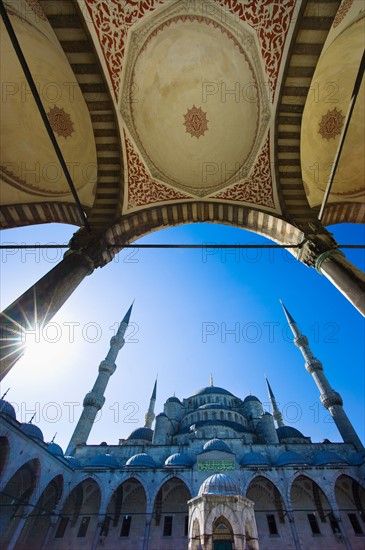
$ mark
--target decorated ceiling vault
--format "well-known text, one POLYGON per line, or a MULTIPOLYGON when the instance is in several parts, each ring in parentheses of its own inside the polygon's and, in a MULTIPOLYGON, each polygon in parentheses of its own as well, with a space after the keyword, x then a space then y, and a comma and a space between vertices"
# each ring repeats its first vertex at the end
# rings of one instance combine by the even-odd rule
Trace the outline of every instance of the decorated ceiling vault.
MULTIPOLYGON (((79 272, 55 306, 46 301, 51 288, 45 280, 39 290, 49 319, 88 272, 107 263, 125 245, 154 230, 184 223, 208 221, 229 224, 259 233, 288 248, 299 260, 325 274, 360 311, 364 312, 364 277, 344 257, 325 225, 346 222, 364 223, 364 84, 359 77, 364 46, 364 6, 362 0, 206 0, 16 0, 4 0, 2 8, 10 21, 6 29, 2 20, 1 185, 0 225, 5 228, 57 221, 82 226, 85 213, 88 221, 72 239, 68 256, 51 280, 79 272), (9 25, 18 41, 81 203, 78 208, 52 145, 15 49, 9 25), (329 195, 324 197, 340 145, 343 145, 329 195), (356 99, 351 117, 349 112, 356 85, 356 99)), ((6 312, 6 319, 18 317, 14 308, 6 312)))

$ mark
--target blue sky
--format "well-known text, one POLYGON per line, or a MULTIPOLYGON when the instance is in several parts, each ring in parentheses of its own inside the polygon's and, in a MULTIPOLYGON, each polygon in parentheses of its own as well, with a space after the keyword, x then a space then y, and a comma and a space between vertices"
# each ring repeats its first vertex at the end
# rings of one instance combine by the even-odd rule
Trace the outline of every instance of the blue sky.
MULTIPOLYGON (((341 439, 331 419, 320 403, 318 390, 304 367, 304 361, 294 344, 279 302, 280 297, 310 341, 314 355, 321 360, 330 383, 343 397, 345 410, 364 441, 364 319, 327 279, 298 262, 285 250, 192 250, 130 249, 121 252, 110 264, 87 277, 39 337, 39 344, 30 334, 28 351, 2 382, 2 393, 10 386, 7 398, 17 408, 19 420, 28 422, 35 410, 35 420, 48 442, 57 433, 55 440, 65 449, 82 409, 82 399, 96 379, 99 363, 107 353, 110 339, 133 299, 135 303, 125 345, 117 360, 117 370, 110 380, 101 416, 95 424, 88 442, 115 444, 143 423, 155 377, 158 372, 157 413, 162 411, 164 401, 175 392, 180 399, 209 384, 210 372, 214 378, 214 385, 223 387, 242 398, 251 393, 268 403, 264 372, 268 377, 286 422, 316 441, 341 439)), ((9 251, 1 250, 2 310, 58 262, 64 251, 51 250, 9 251)), ((212 224, 193 224, 154 233, 138 241, 142 243, 266 243, 265 238, 240 229, 212 224)), ((2 243, 67 243, 76 228, 70 226, 48 225, 2 231, 2 243)), ((364 243, 364 226, 341 225, 330 228, 339 243, 364 243)), ((346 250, 346 257, 364 270, 364 251, 346 250)))

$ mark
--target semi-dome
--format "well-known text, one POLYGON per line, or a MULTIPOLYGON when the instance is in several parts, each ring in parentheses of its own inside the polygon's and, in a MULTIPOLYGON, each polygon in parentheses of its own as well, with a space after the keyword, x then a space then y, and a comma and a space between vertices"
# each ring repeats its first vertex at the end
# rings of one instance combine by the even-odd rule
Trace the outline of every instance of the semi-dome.
POLYGON ((204 452, 211 451, 218 451, 232 453, 232 452, 228 445, 223 441, 217 438, 215 438, 210 440, 204 444, 203 449, 204 452))
POLYGON ((2 399, 0 399, 0 413, 3 414, 7 415, 16 420, 16 415, 14 407, 7 401, 2 399))
POLYGON ((48 451, 55 456, 58 456, 63 457, 64 455, 62 448, 56 443, 54 442, 49 442, 47 446, 48 451))
POLYGON ((300 431, 293 427, 289 426, 284 426, 277 428, 277 434, 279 439, 292 438, 303 438, 305 437, 300 431))
POLYGON ((172 396, 167 399, 166 403, 175 402, 180 404, 181 406, 181 402, 176 396, 172 396))
POLYGON ((42 431, 36 425, 28 423, 25 423, 21 424, 21 430, 28 436, 35 439, 39 440, 43 442, 44 441, 44 437, 42 431))
POLYGON ((151 442, 153 437, 153 430, 147 427, 140 427, 142 428, 138 428, 131 432, 127 439, 130 440, 139 439, 151 442))
POLYGON ((348 462, 337 454, 337 453, 330 451, 321 451, 315 455, 313 462, 314 465, 317 466, 329 464, 337 464, 341 463, 343 464, 347 464, 348 462))
POLYGON ((296 465, 300 464, 307 465, 309 464, 306 458, 301 454, 294 451, 287 451, 282 453, 279 457, 277 461, 277 466, 285 466, 296 465))
POLYGON ((67 462, 69 466, 73 469, 78 469, 82 467, 80 461, 76 458, 72 456, 64 456, 64 458, 67 462))
POLYGON ((134 455, 130 458, 127 460, 126 465, 128 467, 137 467, 156 468, 156 464, 152 457, 148 455, 145 453, 141 453, 134 455))
POLYGON ((213 386, 207 386, 209 387, 202 388, 195 392, 191 397, 194 397, 202 395, 213 394, 217 394, 228 395, 234 397, 232 393, 222 388, 213 386))
POLYGON ((193 465, 193 461, 190 457, 183 453, 177 453, 170 455, 165 461, 164 465, 168 467, 190 467, 193 465))
POLYGON ((210 494, 217 495, 234 495, 241 494, 233 479, 225 474, 218 473, 211 476, 204 481, 199 490, 199 496, 210 494))
POLYGON ((270 465, 270 464, 267 458, 262 455, 261 453, 255 452, 250 452, 246 454, 245 454, 241 460, 239 465, 246 466, 265 466, 270 465))
POLYGON ((252 401, 257 401, 261 403, 261 402, 256 396, 252 395, 248 395, 243 401, 243 403, 246 403, 252 401))
POLYGON ((107 454, 99 454, 94 457, 85 463, 85 467, 93 467, 102 468, 115 469, 119 467, 118 463, 116 459, 113 455, 107 454))

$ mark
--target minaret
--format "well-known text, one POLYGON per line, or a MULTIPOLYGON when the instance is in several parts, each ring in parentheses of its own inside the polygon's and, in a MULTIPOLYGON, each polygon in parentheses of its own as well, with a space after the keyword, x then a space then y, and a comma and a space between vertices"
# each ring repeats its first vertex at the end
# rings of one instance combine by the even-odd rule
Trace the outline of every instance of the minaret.
POLYGON ((265 374, 265 378, 268 390, 269 398, 272 406, 273 416, 274 419, 278 428, 284 426, 282 415, 280 411, 276 402, 276 400, 266 375, 265 374))
POLYGON ((152 428, 152 424, 155 418, 154 410, 155 406, 156 398, 157 382, 157 378, 156 378, 152 394, 150 400, 148 411, 145 416, 145 423, 144 427, 147 428, 151 429, 152 428))
POLYGON ((86 394, 83 403, 84 408, 70 441, 65 453, 65 455, 72 456, 78 444, 86 444, 98 411, 103 407, 105 400, 104 393, 111 375, 115 372, 116 368, 115 361, 121 348, 125 345, 124 336, 129 323, 131 313, 133 305, 133 302, 120 324, 116 335, 111 338, 109 351, 105 359, 99 364, 99 373, 95 383, 91 391, 86 394))
POLYGON ((320 392, 320 399, 323 406, 328 409, 345 443, 352 443, 358 451, 364 448, 355 430, 347 416, 343 408, 343 402, 339 393, 332 389, 323 371, 322 363, 314 357, 310 348, 307 337, 302 334, 298 326, 281 301, 281 303, 286 317, 294 336, 294 343, 300 350, 305 360, 305 368, 312 376, 320 392))

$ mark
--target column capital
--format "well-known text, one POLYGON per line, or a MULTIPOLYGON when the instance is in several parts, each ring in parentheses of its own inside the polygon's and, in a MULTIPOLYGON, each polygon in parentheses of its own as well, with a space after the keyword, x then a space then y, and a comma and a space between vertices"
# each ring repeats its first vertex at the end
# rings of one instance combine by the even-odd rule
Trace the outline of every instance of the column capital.
POLYGON ((324 254, 330 255, 337 252, 341 253, 338 249, 338 245, 331 233, 330 233, 321 226, 317 228, 313 226, 314 232, 306 236, 306 241, 300 249, 297 258, 303 263, 311 267, 316 267, 318 259, 324 254))
POLYGON ((81 228, 74 234, 69 243, 70 249, 65 253, 65 257, 71 254, 81 254, 90 264, 91 272, 98 267, 102 267, 109 263, 115 257, 115 250, 109 247, 109 243, 105 235, 106 234, 98 234, 94 232, 89 233, 85 228, 81 228))

